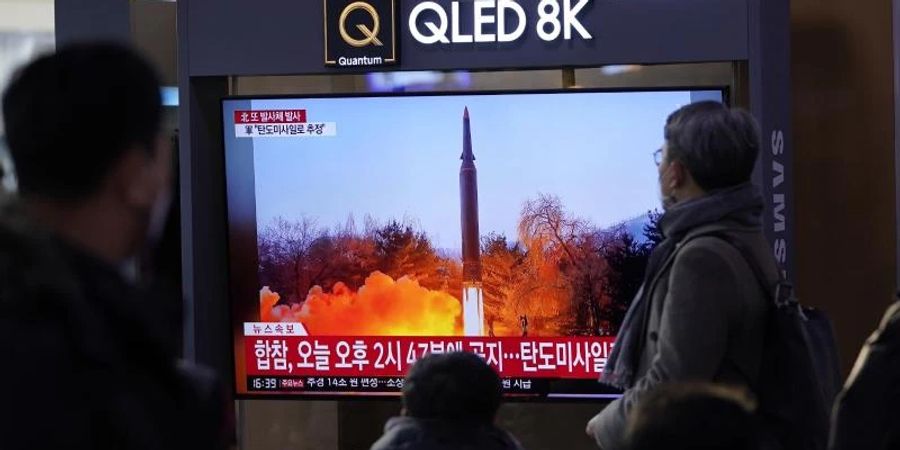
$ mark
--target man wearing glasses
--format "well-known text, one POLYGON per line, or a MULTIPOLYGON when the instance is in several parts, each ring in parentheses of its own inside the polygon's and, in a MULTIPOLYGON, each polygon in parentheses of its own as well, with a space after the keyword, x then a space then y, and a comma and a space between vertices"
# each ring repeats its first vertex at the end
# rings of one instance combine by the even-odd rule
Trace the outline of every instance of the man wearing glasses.
POLYGON ((760 368, 768 298, 747 260, 735 244, 748 250, 761 268, 776 281, 778 275, 776 264, 762 230, 763 199, 750 181, 760 147, 758 125, 749 113, 712 102, 700 102, 683 107, 669 117, 665 126, 665 145, 653 154, 658 168, 661 201, 665 210, 659 224, 665 238, 651 255, 642 287, 627 313, 602 380, 623 389, 623 397, 613 402, 589 422, 587 431, 604 450, 623 449, 627 415, 648 391, 666 382, 714 382, 750 388, 756 384, 760 368))

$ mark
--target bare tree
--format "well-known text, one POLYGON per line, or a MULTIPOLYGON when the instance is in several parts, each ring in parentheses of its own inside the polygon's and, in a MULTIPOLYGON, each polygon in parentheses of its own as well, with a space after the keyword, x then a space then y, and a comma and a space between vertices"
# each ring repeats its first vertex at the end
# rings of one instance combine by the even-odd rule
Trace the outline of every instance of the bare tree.
POLYGON ((601 235, 584 220, 567 213, 560 199, 553 195, 540 194, 537 198, 526 202, 523 207, 518 230, 521 241, 525 243, 530 256, 544 259, 543 271, 556 270, 553 279, 557 285, 550 284, 541 289, 540 299, 548 298, 547 288, 555 288, 553 298, 560 292, 567 292, 568 308, 555 308, 560 313, 558 320, 566 333, 599 335, 603 333, 601 304, 605 297, 603 288, 606 282, 607 266, 602 250, 606 244, 601 235))
POLYGON ((483 237, 481 245, 482 257, 482 277, 484 292, 484 308, 485 320, 490 330, 494 330, 497 321, 508 328, 515 328, 514 320, 521 314, 522 304, 518 291, 525 281, 528 270, 526 266, 526 253, 519 243, 509 244, 505 235, 493 233, 483 237))
POLYGON ((537 199, 526 201, 523 207, 518 228, 519 238, 529 249, 539 248, 550 256, 558 260, 564 255, 572 264, 577 264, 580 259, 576 249, 578 236, 584 233, 586 225, 583 220, 569 215, 564 211, 561 200, 555 195, 539 194, 537 199))
POLYGON ((305 217, 295 221, 291 221, 279 216, 268 226, 262 232, 259 237, 260 263, 262 272, 271 280, 270 284, 282 293, 282 298, 291 303, 302 301, 310 286, 307 274, 306 267, 310 248, 319 233, 315 221, 305 217))

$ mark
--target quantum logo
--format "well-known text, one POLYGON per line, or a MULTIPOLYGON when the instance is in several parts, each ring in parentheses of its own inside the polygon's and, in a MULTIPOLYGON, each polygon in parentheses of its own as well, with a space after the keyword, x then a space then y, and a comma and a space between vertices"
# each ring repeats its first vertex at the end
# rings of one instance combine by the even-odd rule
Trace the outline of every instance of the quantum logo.
POLYGON ((352 67, 378 66, 397 63, 395 31, 395 0, 324 0, 325 66, 352 67))
POLYGON ((380 18, 377 11, 371 4, 361 1, 357 1, 347 6, 342 12, 339 19, 339 29, 341 37, 347 44, 357 48, 373 44, 379 46, 383 46, 383 44, 378 38, 378 34, 380 30, 380 18), (372 23, 371 29, 366 24, 357 23, 356 28, 365 36, 361 39, 356 39, 350 36, 347 30, 347 23, 349 15, 358 10, 362 10, 370 16, 372 23))

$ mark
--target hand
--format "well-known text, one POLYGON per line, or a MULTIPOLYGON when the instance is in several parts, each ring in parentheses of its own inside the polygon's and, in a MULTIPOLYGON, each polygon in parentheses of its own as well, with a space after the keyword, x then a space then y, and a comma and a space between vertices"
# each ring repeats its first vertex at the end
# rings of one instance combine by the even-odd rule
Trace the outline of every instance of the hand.
POLYGON ((597 442, 595 430, 594 429, 597 425, 597 420, 599 416, 595 416, 587 423, 585 428, 585 432, 591 439, 593 441, 597 444, 598 448, 602 448, 598 442, 597 442))
POLYGON ((590 437, 593 439, 595 435, 595 431, 594 429, 596 425, 596 421, 593 417, 586 425, 585 429, 585 433, 590 437))

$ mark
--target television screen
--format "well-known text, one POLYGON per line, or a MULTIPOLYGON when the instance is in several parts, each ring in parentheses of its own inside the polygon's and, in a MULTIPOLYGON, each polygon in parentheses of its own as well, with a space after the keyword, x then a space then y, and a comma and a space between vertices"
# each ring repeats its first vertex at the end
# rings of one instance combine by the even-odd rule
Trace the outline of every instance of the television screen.
POLYGON ((723 99, 723 91, 630 91, 606 92, 573 90, 549 92, 295 98, 225 99, 223 106, 229 233, 230 280, 238 394, 310 397, 399 395, 407 368, 426 352, 470 351, 479 354, 500 373, 507 396, 542 398, 604 398, 618 394, 598 382, 625 313, 642 280, 647 256, 660 237, 658 176, 653 154, 663 144, 662 128, 669 113, 695 100, 723 99))

